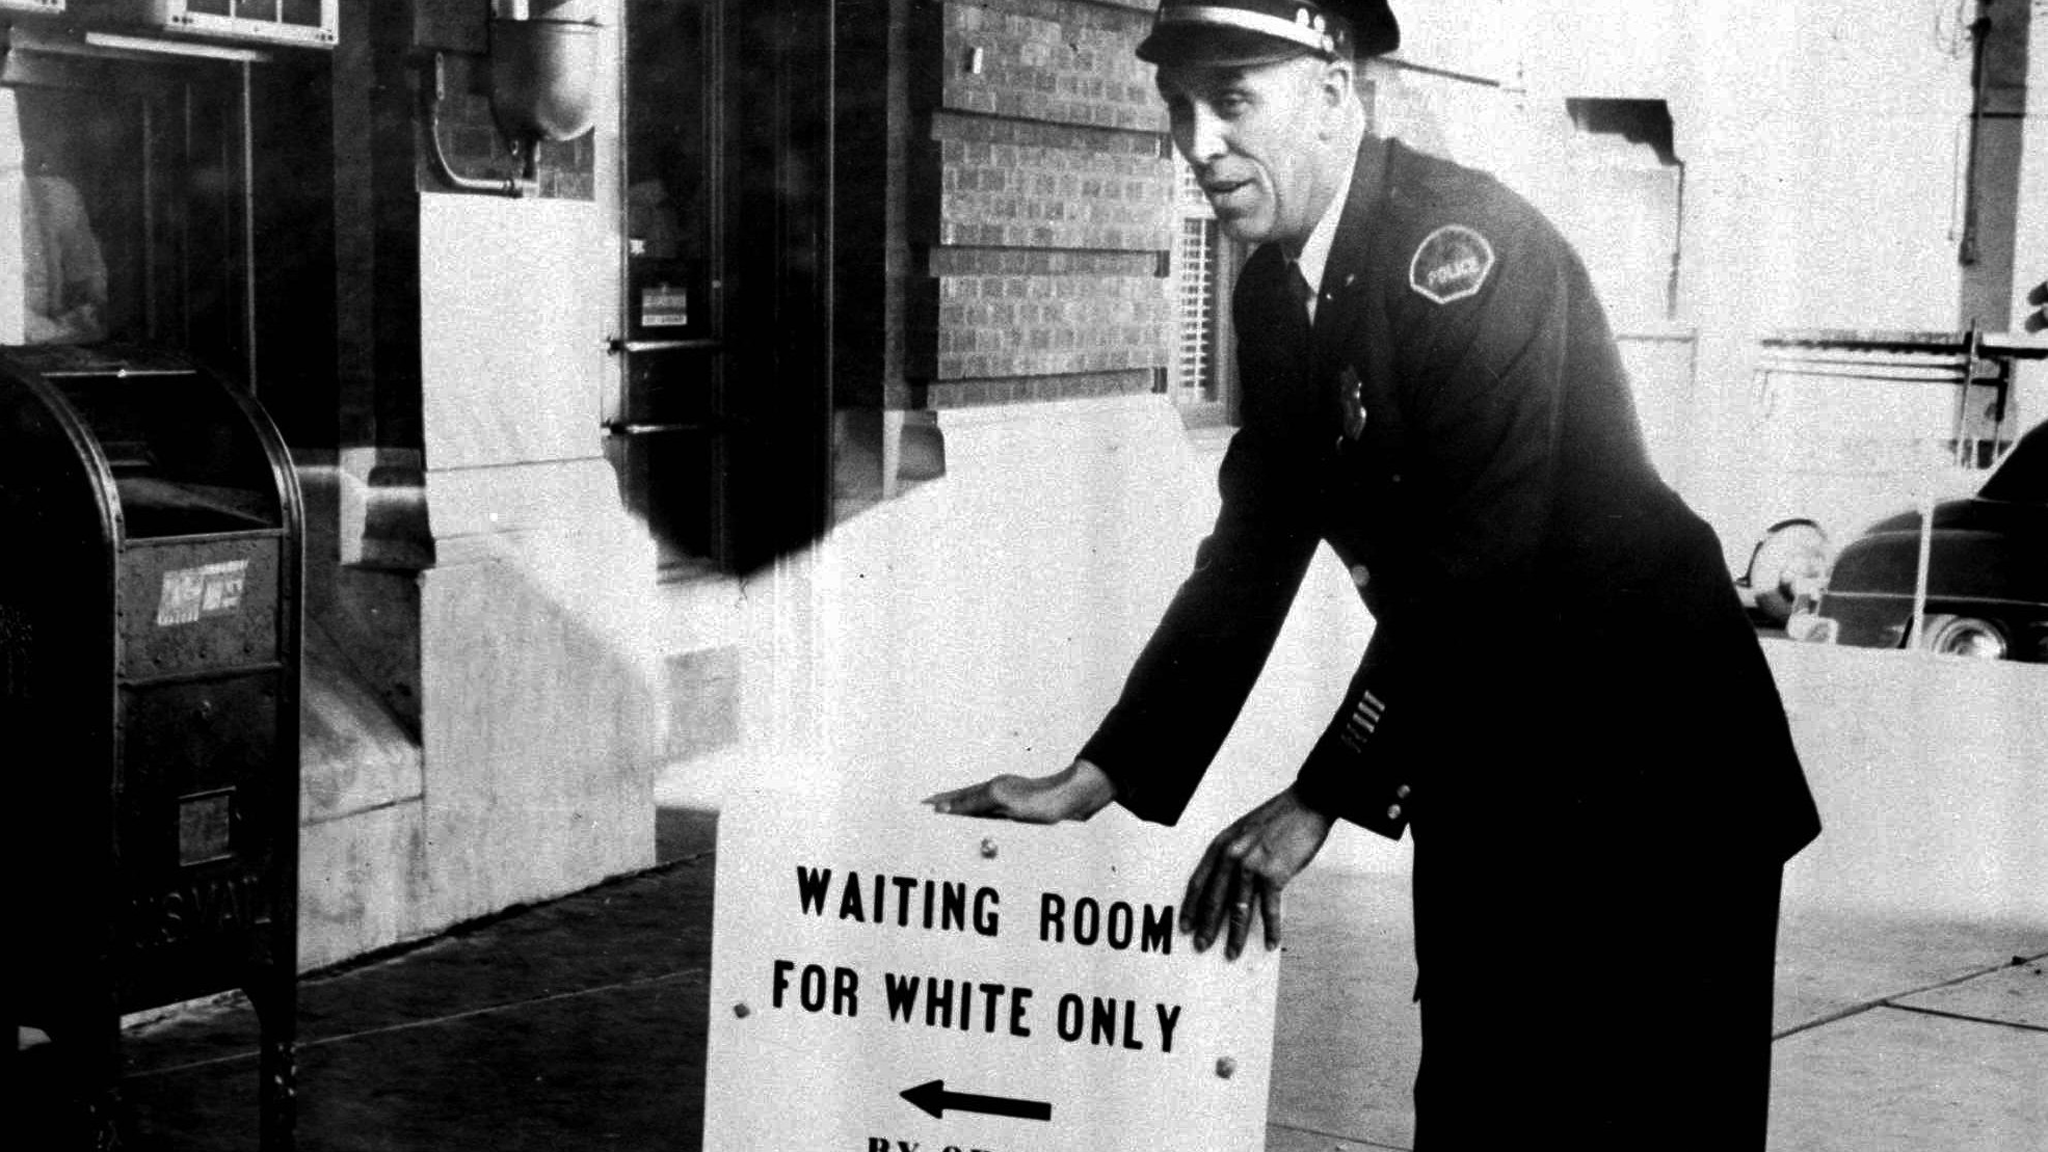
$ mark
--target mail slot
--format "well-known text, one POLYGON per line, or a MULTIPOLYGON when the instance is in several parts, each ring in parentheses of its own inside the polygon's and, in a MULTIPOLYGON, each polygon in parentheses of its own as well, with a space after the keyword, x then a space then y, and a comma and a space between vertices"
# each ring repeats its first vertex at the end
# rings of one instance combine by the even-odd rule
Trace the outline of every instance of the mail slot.
POLYGON ((237 989, 247 992, 260 1020, 259 1114, 264 1148, 288 1147, 292 1138, 296 946, 301 512, 294 471, 276 429, 252 397, 184 358, 140 347, 46 345, 0 349, 0 653, 0 730, 13 768, 9 874, 25 913, 14 926, 17 1020, 48 1033, 82 1143, 118 1131, 121 1015, 237 989))

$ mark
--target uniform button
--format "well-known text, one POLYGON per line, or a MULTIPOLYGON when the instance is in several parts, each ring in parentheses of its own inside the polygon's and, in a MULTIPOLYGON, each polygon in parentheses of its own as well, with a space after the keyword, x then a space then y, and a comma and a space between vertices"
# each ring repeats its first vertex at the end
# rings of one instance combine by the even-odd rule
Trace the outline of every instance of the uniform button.
POLYGON ((1401 784, 1395 790, 1395 794, 1398 799, 1405 800, 1411 795, 1411 787, 1405 784, 1401 784))
POLYGON ((1369 584, 1371 576, 1368 567, 1363 564, 1352 565, 1349 571, 1350 577, 1356 587, 1363 588, 1369 584))
POLYGON ((1403 810, 1401 805, 1397 803, 1389 806, 1387 810, 1387 818, 1391 820, 1399 819, 1403 810))

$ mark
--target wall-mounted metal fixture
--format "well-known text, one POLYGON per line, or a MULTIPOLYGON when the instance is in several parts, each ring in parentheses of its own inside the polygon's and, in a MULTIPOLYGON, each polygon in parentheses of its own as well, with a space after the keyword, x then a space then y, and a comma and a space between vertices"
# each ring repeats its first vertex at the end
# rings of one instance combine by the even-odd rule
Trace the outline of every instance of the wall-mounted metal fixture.
POLYGON ((524 3, 501 6, 490 22, 490 98, 494 117, 510 151, 522 162, 522 173, 516 177, 486 178, 464 176, 451 169, 439 137, 439 111, 446 84, 445 53, 435 51, 427 123, 430 156, 439 176, 459 190, 517 197, 537 192, 537 158, 539 142, 576 139, 592 129, 599 98, 600 26, 592 20, 566 18, 563 14, 579 10, 573 3, 556 3, 545 16, 530 16, 524 3))
POLYGON ((558 19, 508 19, 501 17, 491 21, 492 104, 502 129, 510 139, 563 141, 579 137, 592 129, 598 95, 599 27, 593 23, 558 19))

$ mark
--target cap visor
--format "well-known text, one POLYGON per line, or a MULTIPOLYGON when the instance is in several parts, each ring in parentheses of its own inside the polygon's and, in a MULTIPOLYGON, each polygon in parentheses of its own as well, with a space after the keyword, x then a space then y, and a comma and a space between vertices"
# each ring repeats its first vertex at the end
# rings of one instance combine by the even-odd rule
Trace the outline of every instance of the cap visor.
POLYGON ((1135 50, 1140 60, 1160 66, 1239 67, 1272 63, 1310 54, 1308 47, 1274 37, 1244 30, 1195 25, 1160 25, 1135 50))

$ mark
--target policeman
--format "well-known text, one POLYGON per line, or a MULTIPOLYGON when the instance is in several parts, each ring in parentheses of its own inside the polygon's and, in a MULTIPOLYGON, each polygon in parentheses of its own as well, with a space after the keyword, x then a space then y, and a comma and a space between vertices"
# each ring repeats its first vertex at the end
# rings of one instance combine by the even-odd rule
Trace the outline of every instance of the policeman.
POLYGON ((1114 708, 1068 768, 1048 777, 1002 776, 930 798, 939 811, 1037 821, 1085 819, 1114 800, 1147 820, 1176 821, 1257 679, 1315 549, 1326 542, 1349 569, 1376 626, 1348 692, 1291 785, 1217 834, 1188 882, 1179 927, 1235 958, 1259 921, 1267 949, 1281 943, 1282 893, 1342 818, 1394 839, 1411 832, 1423 1063, 1415 1090, 1418 1149, 1493 1148, 1552 1134, 1595 1148, 1763 1146, 1775 936, 1781 864, 1820 828, 1775 687, 1711 530, 1659 479, 1646 454, 1615 343, 1581 261, 1541 214, 1492 178, 1372 135, 1357 89, 1358 58, 1395 50, 1400 29, 1383 0, 1165 0, 1137 55, 1155 65, 1173 136, 1228 234, 1255 246, 1233 296, 1244 418, 1220 469, 1220 516, 1114 708))

